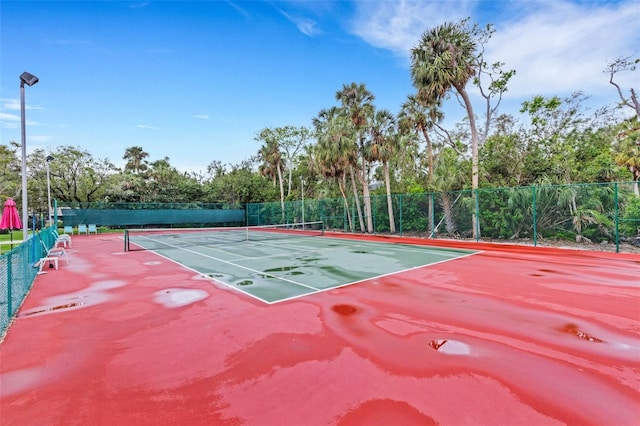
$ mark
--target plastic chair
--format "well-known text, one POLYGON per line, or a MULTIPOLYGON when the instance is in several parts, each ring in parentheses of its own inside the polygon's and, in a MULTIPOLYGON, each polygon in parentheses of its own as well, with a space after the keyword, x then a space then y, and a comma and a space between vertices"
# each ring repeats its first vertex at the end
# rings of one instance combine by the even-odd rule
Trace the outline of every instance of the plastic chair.
POLYGON ((78 226, 78 234, 82 234, 82 233, 86 234, 88 233, 87 226, 83 224, 79 225, 78 226))
POLYGON ((64 234, 72 235, 73 233, 73 227, 71 226, 64 226, 63 230, 64 234))
POLYGON ((88 234, 94 233, 97 234, 97 228, 95 224, 89 224, 88 227, 88 234))
POLYGON ((57 230, 53 229, 53 233, 56 238, 55 245, 60 244, 58 243, 63 243, 64 247, 66 248, 67 246, 71 247, 72 246, 71 235, 66 233, 62 234, 58 234, 57 230))
POLYGON ((57 270, 59 266, 58 258, 63 257, 68 265, 69 263, 65 249, 61 247, 53 247, 49 250, 46 245, 42 239, 40 239, 43 249, 43 256, 36 264, 39 268, 39 273, 42 273, 42 270, 45 264, 48 263, 53 266, 57 270))

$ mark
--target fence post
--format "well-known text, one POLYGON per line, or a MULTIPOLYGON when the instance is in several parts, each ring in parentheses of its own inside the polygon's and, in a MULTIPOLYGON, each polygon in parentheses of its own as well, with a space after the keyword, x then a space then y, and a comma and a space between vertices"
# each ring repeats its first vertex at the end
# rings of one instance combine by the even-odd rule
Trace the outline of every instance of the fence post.
POLYGON ((8 254, 6 255, 8 264, 7 265, 7 275, 8 279, 7 292, 7 299, 8 319, 10 320, 12 316, 12 262, 13 250, 10 250, 8 254))
POLYGON ((534 185, 532 188, 532 211, 533 227, 533 231, 534 247, 538 246, 537 245, 537 219, 536 192, 536 188, 534 185))
POLYGON ((432 192, 430 192, 430 198, 431 202, 430 204, 431 210, 429 214, 431 218, 431 222, 432 228, 430 232, 430 237, 428 238, 432 239, 435 235, 436 230, 435 213, 435 194, 432 190, 432 192))
POLYGON ((615 217, 614 221, 615 225, 615 231, 616 249, 616 253, 619 253, 619 209, 618 188, 618 184, 616 181, 614 184, 614 209, 615 217))
POLYGON ((402 221, 403 217, 402 215, 403 211, 402 212, 403 206, 403 195, 401 194, 399 194, 399 226, 400 236, 404 235, 403 234, 403 225, 402 221))
POLYGON ((479 201, 479 189, 476 188, 474 191, 475 207, 475 213, 476 219, 475 223, 476 227, 475 232, 476 238, 476 242, 478 242, 480 238, 480 222, 479 201))

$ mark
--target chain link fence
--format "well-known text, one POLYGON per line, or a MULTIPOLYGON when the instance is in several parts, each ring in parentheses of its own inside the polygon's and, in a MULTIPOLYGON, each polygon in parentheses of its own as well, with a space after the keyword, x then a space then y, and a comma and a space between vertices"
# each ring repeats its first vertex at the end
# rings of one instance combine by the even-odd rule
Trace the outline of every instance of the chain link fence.
POLYGON ((387 195, 370 196, 370 210, 364 198, 344 198, 261 203, 247 205, 247 225, 262 225, 308 221, 323 221, 327 230, 346 232, 402 235, 426 238, 458 238, 463 239, 516 241, 537 245, 541 239, 552 240, 616 244, 616 251, 620 251, 620 242, 640 243, 640 197, 637 193, 637 182, 539 186, 391 195, 393 221, 390 221, 389 204, 387 195))
MULTIPOLYGON (((177 226, 212 224, 216 226, 233 225, 270 225, 301 222, 323 221, 326 230, 345 232, 385 234, 426 238, 453 238, 525 242, 536 246, 541 239, 616 244, 616 251, 620 251, 620 242, 640 245, 640 196, 637 192, 637 182, 613 183, 523 187, 391 195, 391 209, 386 195, 374 195, 369 200, 350 198, 318 199, 250 204, 246 206, 219 204, 102 203, 85 205, 70 205, 60 208, 64 224, 94 223, 100 226, 156 225, 177 226)), ((4 335, 10 322, 32 285, 39 269, 33 266, 42 256, 45 245, 47 249, 54 245, 56 236, 53 228, 46 228, 0 257, 0 336, 4 335)), ((58 223, 57 207, 54 223, 58 223)))
POLYGON ((51 248, 55 244, 56 238, 53 227, 49 227, 30 236, 27 241, 21 243, 6 253, 0 255, 0 337, 3 338, 13 316, 17 311, 31 288, 39 269, 37 263, 42 258, 45 251, 51 248))

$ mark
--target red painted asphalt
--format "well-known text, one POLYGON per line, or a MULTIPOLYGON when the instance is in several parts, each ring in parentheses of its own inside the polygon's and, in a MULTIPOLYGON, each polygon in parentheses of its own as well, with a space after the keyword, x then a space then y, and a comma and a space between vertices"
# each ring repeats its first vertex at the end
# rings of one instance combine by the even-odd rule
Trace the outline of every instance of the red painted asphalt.
POLYGON ((480 254, 269 306, 146 251, 124 253, 122 239, 113 235, 75 236, 69 262, 39 277, 0 347, 0 421, 2 425, 283 425, 438 424, 442 425, 517 424, 522 425, 597 424, 634 425, 640 416, 640 256, 472 244, 470 248, 486 250, 480 254))

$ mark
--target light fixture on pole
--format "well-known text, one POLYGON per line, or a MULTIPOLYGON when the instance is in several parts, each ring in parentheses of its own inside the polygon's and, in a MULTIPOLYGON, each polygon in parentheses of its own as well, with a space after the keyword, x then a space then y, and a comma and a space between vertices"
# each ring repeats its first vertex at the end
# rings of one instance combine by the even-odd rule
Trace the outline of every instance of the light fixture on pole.
POLYGON ((51 226, 53 222, 52 207, 51 200, 50 177, 50 169, 49 164, 54 158, 53 156, 49 155, 46 158, 47 183, 48 203, 48 220, 49 226, 51 226))
POLYGON ((40 81, 37 77, 27 72, 23 72, 20 76, 21 109, 21 137, 22 159, 22 210, 23 232, 23 241, 28 240, 28 217, 27 182, 26 149, 26 130, 25 107, 25 96, 24 85, 32 86, 40 81))

